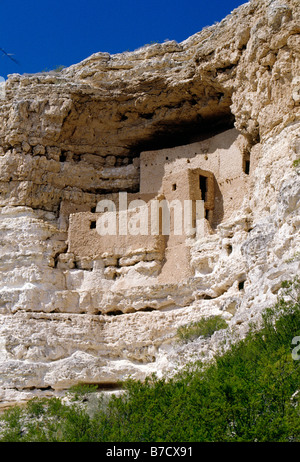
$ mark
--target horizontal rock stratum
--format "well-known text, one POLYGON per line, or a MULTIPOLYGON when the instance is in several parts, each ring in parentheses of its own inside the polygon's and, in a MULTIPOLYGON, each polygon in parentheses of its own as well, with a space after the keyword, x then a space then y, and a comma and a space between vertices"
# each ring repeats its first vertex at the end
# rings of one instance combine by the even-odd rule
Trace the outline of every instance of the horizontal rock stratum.
POLYGON ((0 93, 0 221, 1 244, 0 251, 0 398, 2 407, 37 396, 57 394, 80 382, 98 384, 100 388, 115 388, 129 376, 143 379, 149 373, 170 374, 194 359, 210 359, 221 345, 228 345, 246 332, 250 321, 258 319, 263 309, 275 302, 282 281, 299 275, 300 140, 299 0, 252 0, 235 10, 219 23, 204 29, 181 43, 170 41, 115 55, 96 53, 80 63, 57 72, 9 76, 0 93), (100 201, 107 200, 120 205, 120 192, 127 193, 127 200, 143 200, 150 211, 153 201, 199 199, 204 201, 204 214, 199 222, 203 232, 187 236, 131 236, 124 238, 101 236, 96 232, 100 201), (209 339, 200 339, 183 346, 175 340, 178 327, 211 315, 220 315, 228 322, 228 328, 217 332, 209 339))

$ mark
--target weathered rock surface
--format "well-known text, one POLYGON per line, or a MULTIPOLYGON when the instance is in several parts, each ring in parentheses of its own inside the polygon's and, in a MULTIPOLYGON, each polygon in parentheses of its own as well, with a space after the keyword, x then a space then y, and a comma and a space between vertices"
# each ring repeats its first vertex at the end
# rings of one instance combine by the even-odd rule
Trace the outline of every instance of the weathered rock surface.
POLYGON ((59 392, 78 382, 97 383, 102 387, 115 385, 129 375, 140 379, 150 372, 170 373, 194 358, 211 358, 218 347, 245 333, 250 320, 259 318, 261 310, 275 301, 282 281, 299 275, 300 236, 299 231, 300 171, 292 163, 300 157, 299 2, 295 0, 252 0, 239 8, 218 24, 208 27, 181 43, 167 42, 116 55, 98 53, 58 73, 10 76, 0 94, 0 272, 0 405, 20 401, 36 395, 59 392), (186 144, 233 127, 246 139, 251 162, 247 193, 228 219, 211 232, 191 243, 191 262, 196 274, 186 282, 170 284, 158 283, 152 273, 157 269, 150 258, 124 255, 117 280, 104 277, 116 264, 109 255, 104 260, 77 259, 67 251, 68 212, 64 208, 69 203, 74 211, 89 211, 106 193, 112 196, 119 191, 136 192, 139 186, 139 155, 141 151, 186 144), (221 314, 228 322, 228 329, 216 332, 210 340, 199 339, 184 347, 176 343, 176 330, 179 326, 212 314, 221 314))

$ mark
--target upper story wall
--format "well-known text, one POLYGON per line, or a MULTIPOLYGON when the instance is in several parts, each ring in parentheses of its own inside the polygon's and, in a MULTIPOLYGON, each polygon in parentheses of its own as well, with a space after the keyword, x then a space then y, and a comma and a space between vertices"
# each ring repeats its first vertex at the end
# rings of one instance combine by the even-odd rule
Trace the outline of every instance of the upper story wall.
POLYGON ((214 228, 222 221, 228 218, 240 203, 246 193, 251 165, 250 159, 247 149, 247 140, 235 129, 231 129, 203 141, 173 148, 142 152, 140 159, 140 193, 163 193, 168 200, 177 199, 199 199, 204 197, 195 195, 195 190, 201 186, 194 181, 194 186, 188 186, 192 179, 188 183, 187 171, 202 173, 206 176, 213 176, 214 181, 212 198, 209 190, 210 198, 206 205, 206 209, 213 210, 211 224, 214 228), (173 189, 176 183, 176 190, 173 189))

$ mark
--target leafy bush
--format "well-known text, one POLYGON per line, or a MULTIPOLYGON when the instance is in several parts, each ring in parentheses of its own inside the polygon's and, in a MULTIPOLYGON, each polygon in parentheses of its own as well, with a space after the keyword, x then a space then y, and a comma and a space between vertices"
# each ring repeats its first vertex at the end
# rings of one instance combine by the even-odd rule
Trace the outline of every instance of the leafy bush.
POLYGON ((293 161, 293 167, 296 168, 300 166, 300 159, 296 159, 298 160, 293 161))
POLYGON ((2 421, 1 430, 2 436, 1 440, 8 442, 17 442, 21 440, 22 431, 22 427, 21 420, 22 412, 21 408, 17 407, 12 408, 7 410, 2 417, 2 421))
POLYGON ((97 385, 81 383, 78 384, 73 386, 68 390, 73 400, 77 401, 76 400, 84 398, 87 394, 97 391, 98 388, 97 385))
POLYGON ((213 316, 206 318, 201 319, 200 321, 194 322, 184 326, 179 327, 177 331, 177 335, 181 341, 186 342, 193 340, 201 336, 205 338, 210 337, 216 331, 227 328, 227 324, 225 320, 221 316, 217 315, 218 316, 213 316))
POLYGON ((253 326, 245 339, 233 345, 230 350, 217 356, 212 364, 195 363, 189 365, 172 379, 158 378, 154 375, 143 381, 128 380, 124 387, 125 392, 108 400, 100 400, 96 412, 89 416, 82 404, 65 405, 57 398, 28 404, 26 409, 14 408, 4 414, 0 423, 0 441, 50 441, 73 442, 85 441, 114 442, 300 442, 299 400, 300 396, 300 360, 292 359, 293 337, 300 335, 300 284, 297 279, 293 284, 285 282, 285 291, 276 304, 263 314, 261 329, 253 326))

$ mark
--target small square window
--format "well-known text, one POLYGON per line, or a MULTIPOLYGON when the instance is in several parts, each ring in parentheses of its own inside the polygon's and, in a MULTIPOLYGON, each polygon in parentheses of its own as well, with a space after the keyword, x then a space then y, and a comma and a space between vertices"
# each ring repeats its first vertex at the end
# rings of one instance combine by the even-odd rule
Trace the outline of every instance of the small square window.
POLYGON ((240 291, 244 289, 244 285, 245 281, 241 281, 240 283, 239 281, 238 287, 240 291))
POLYGON ((177 188, 177 185, 175 184, 172 185, 172 189, 174 192, 177 188))
POLYGON ((90 224, 90 229, 96 229, 96 221, 91 221, 90 224))

